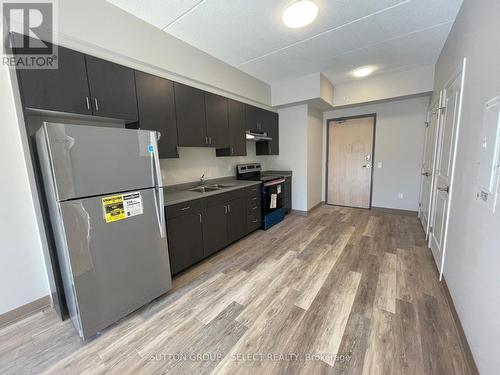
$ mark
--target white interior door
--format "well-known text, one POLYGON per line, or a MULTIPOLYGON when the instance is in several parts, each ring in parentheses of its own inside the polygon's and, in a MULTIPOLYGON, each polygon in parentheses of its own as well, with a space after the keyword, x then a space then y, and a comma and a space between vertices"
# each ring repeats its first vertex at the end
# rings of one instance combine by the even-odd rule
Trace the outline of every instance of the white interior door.
POLYGON ((449 203, 453 188, 452 184, 456 149, 456 140, 458 136, 462 90, 462 81, 464 70, 446 86, 442 94, 442 100, 440 122, 438 156, 437 160, 435 182, 433 188, 433 204, 431 218, 430 246, 438 268, 441 275, 443 269, 449 209, 449 203))
POLYGON ((437 142, 439 110, 439 101, 436 101, 429 109, 424 149, 421 176, 422 174, 421 185, 420 198, 419 217, 427 238, 429 234, 430 215, 432 204, 432 190, 435 174, 435 166, 437 150, 437 142))

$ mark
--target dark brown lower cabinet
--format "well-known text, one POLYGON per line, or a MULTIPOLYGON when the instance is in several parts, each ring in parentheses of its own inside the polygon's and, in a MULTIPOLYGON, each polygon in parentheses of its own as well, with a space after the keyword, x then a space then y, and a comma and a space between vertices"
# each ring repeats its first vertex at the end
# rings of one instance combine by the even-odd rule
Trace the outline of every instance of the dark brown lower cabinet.
POLYGON ((227 224, 228 242, 231 243, 241 238, 247 234, 246 211, 246 197, 241 197, 228 202, 228 213, 227 224))
POLYGON ((247 199, 247 234, 261 227, 261 220, 262 216, 261 209, 261 188, 258 184, 247 189, 246 193, 247 199))
POLYGON ((248 233, 246 213, 247 211, 246 192, 245 188, 211 196, 202 200, 203 233, 204 247, 204 255, 208 256, 214 253, 246 235, 248 233))
POLYGON ((286 179, 284 185, 284 199, 283 203, 286 214, 290 212, 292 207, 292 177, 286 177, 286 179))
POLYGON ((183 204, 167 207, 167 236, 169 248, 169 252, 172 274, 176 274, 185 269, 198 262, 204 258, 201 213, 199 203, 193 205, 191 201, 183 204))
POLYGON ((260 227, 261 217, 260 186, 256 185, 250 188, 244 188, 166 207, 167 229, 171 269, 174 275, 222 249, 228 245, 260 227))
POLYGON ((211 255, 224 247, 228 244, 227 227, 227 207, 225 203, 204 208, 202 213, 203 221, 203 233, 204 255, 206 257, 211 255))

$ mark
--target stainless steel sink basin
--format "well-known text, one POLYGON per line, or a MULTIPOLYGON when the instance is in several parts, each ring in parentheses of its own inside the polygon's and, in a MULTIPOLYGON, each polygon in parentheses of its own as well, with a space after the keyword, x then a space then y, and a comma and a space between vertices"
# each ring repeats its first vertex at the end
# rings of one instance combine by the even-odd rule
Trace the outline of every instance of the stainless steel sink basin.
POLYGON ((193 188, 189 189, 190 191, 194 191, 203 193, 211 191, 219 190, 223 189, 219 187, 205 186, 200 186, 193 188))
POLYGON ((225 188, 233 187, 233 185, 213 184, 209 185, 199 186, 189 189, 189 191, 194 191, 202 193, 219 190, 221 190, 225 188))
POLYGON ((227 188, 234 187, 234 185, 216 184, 213 184, 208 186, 218 188, 222 188, 221 189, 227 188))

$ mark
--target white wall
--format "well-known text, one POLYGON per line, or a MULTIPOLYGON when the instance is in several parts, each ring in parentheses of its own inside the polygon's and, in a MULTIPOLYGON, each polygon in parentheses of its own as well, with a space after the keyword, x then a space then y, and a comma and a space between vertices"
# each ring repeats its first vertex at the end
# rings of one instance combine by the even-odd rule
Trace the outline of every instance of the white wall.
MULTIPOLYGON (((65 0, 58 2, 59 16, 59 41, 61 45, 132 67, 266 108, 270 103, 270 87, 266 84, 138 19, 102 0, 65 0)), ((6 76, 6 72, 2 69, 0 85, 2 124, 0 131, 1 174, 0 193, 4 200, 0 216, 0 314, 49 294, 42 249, 43 243, 37 231, 36 220, 40 209, 37 200, 30 195, 33 188, 28 179, 34 180, 31 167, 26 168, 25 161, 30 158, 21 147, 21 141, 25 146, 27 142, 24 126, 15 116, 12 87, 6 76)))
POLYGON ((256 156, 255 149, 255 142, 247 141, 247 156, 233 157, 216 157, 216 151, 212 148, 203 148, 179 147, 179 159, 162 159, 161 163, 163 182, 165 186, 173 185, 181 183, 197 181, 205 173, 205 179, 233 176, 234 178, 236 171, 236 165, 241 163, 256 162, 261 162, 265 170, 270 162, 266 161, 272 160, 276 156, 256 156))
MULTIPOLYGON (((429 101, 428 97, 416 98, 336 110, 324 113, 325 124, 324 137, 326 143, 326 120, 335 118, 375 113, 377 114, 376 126, 373 183, 372 206, 418 211, 421 171, 426 115, 429 101), (382 162, 382 168, 377 168, 377 162, 382 162), (403 199, 398 198, 398 193, 403 193, 403 199)), ((326 158, 326 146, 323 161, 323 174, 325 174, 326 158)), ((323 197, 325 193, 323 188, 323 197)))
POLYGON ((384 100, 413 95, 429 92, 433 91, 434 65, 427 65, 400 70, 393 72, 377 74, 372 77, 349 81, 341 83, 335 85, 334 106, 360 105, 367 102, 384 100))
POLYGON ((265 160, 266 168, 278 170, 292 170, 293 174, 292 183, 292 209, 306 212, 322 201, 322 188, 323 124, 322 112, 306 104, 303 104, 280 109, 279 112, 280 155, 265 160))
POLYGON ((461 64, 464 55, 467 59, 460 133, 458 141, 455 179, 450 208, 450 218, 444 268, 444 275, 475 360, 481 374, 498 374, 500 367, 499 345, 500 341, 500 209, 494 216, 475 201, 475 183, 480 147, 479 131, 485 102, 489 99, 500 94, 500 24, 498 18, 500 14, 500 2, 496 0, 465 0, 460 11, 436 66, 435 96, 461 64))
POLYGON ((307 162, 308 153, 307 148, 307 141, 308 105, 299 105, 285 108, 279 110, 279 148, 280 154, 266 163, 266 168, 280 170, 292 170, 293 174, 292 183, 292 209, 296 210, 307 211, 308 207, 307 191, 308 187, 307 162))
POLYGON ((49 288, 34 208, 28 177, 21 136, 19 129, 13 94, 11 89, 10 78, 7 69, 0 69, 0 112, 2 116, 2 121, 0 139, 0 195, 2 199, 0 214, 0 314, 4 313, 49 294, 49 288))
POLYGON ((308 109, 307 140, 307 207, 308 211, 322 201, 322 196, 323 176, 322 169, 323 147, 323 113, 316 109, 309 107, 308 109))

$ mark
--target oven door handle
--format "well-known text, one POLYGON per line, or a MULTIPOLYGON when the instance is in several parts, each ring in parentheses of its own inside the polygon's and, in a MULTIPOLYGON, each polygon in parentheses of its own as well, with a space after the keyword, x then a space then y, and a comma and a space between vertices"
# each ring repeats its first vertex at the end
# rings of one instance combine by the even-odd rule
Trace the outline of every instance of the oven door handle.
POLYGON ((285 182, 287 180, 284 178, 280 178, 282 179, 274 180, 267 182, 264 183, 264 187, 266 187, 280 184, 285 182))

